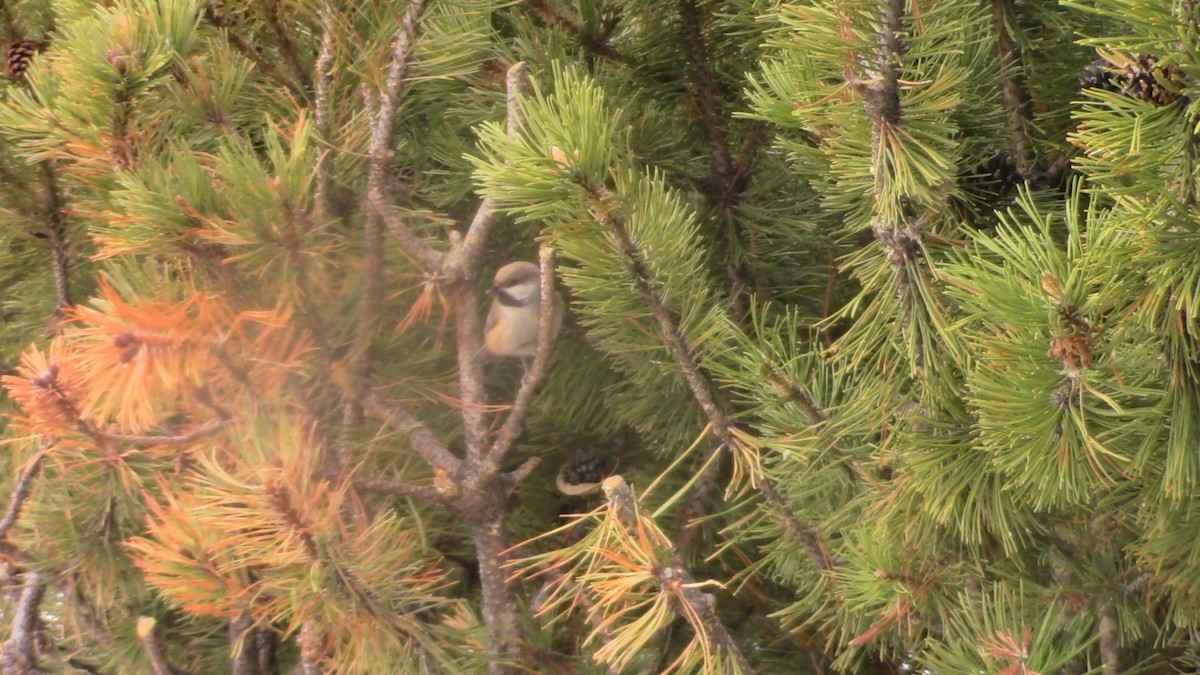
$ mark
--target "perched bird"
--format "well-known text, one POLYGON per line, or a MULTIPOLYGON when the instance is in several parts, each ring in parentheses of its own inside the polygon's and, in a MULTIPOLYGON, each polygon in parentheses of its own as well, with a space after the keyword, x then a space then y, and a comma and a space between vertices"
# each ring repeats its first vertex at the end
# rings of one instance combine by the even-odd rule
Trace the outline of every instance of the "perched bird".
MULTIPOLYGON (((496 274, 490 292, 494 297, 485 325, 484 347, 489 353, 500 356, 521 357, 528 370, 528 359, 536 354, 540 315, 540 272, 538 266, 529 262, 519 261, 504 265, 496 274)), ((551 293, 553 322, 551 339, 557 335, 563 321, 563 301, 557 290, 551 293)))

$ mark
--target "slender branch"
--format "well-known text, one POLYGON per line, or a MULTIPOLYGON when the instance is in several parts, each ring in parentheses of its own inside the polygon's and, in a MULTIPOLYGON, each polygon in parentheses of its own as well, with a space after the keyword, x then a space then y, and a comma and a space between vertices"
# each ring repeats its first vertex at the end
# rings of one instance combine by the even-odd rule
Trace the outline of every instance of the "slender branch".
MULTIPOLYGON (((676 613, 690 624, 694 618, 701 626, 693 626, 694 630, 703 630, 704 636, 709 637, 737 663, 740 672, 749 674, 755 672, 717 614, 715 608, 715 597, 696 588, 695 579, 684 566, 677 553, 671 550, 658 551, 667 560, 659 560, 663 564, 656 567, 656 575, 663 586, 672 591, 677 600, 688 605, 687 609, 676 607, 676 613)), ((602 487, 606 496, 614 507, 614 512, 631 537, 641 541, 644 532, 630 488, 620 476, 613 476, 603 480, 602 487)))
POLYGON ((486 396, 483 384, 483 373, 481 361, 478 357, 483 345, 483 331, 479 311, 479 293, 474 273, 459 286, 455 295, 456 344, 459 381, 459 396, 462 402, 460 411, 468 457, 477 458, 485 454, 488 430, 484 415, 486 396))
POLYGON ((332 169, 334 164, 335 146, 333 142, 333 116, 332 107, 333 69, 335 62, 335 41, 336 27, 334 23, 333 11, 327 2, 323 2, 319 10, 322 32, 321 48, 314 67, 315 93, 314 115, 316 136, 324 146, 316 165, 314 199, 316 211, 321 217, 328 218, 333 212, 331 201, 334 181, 332 169))
MULTIPOLYGON (((453 279, 463 281, 479 267, 478 263, 488 240, 491 228, 499 218, 493 200, 486 198, 480 204, 456 254, 445 265, 444 272, 453 279)), ((506 127, 509 138, 517 138, 524 124, 520 103, 521 96, 527 92, 529 87, 529 74, 528 67, 523 61, 510 66, 506 76, 506 127)))
POLYGON ((337 363, 331 367, 331 378, 345 393, 366 388, 366 392, 362 397, 362 403, 365 409, 400 432, 404 433, 409 444, 435 471, 440 468, 451 473, 457 470, 460 461, 428 428, 409 412, 401 407, 388 402, 374 392, 369 390, 361 381, 356 381, 346 368, 337 363))
POLYGON ((46 193, 44 212, 45 217, 48 222, 48 240, 51 247, 54 280, 55 284, 55 315, 61 318, 66 309, 72 305, 69 280, 69 264, 66 220, 63 207, 63 201, 55 173, 48 160, 40 164, 42 180, 46 193))
POLYGON ((301 90, 307 91, 311 85, 308 74, 301 64, 297 48, 286 27, 279 16, 280 6, 279 0, 275 0, 267 8, 267 23, 275 37, 284 61, 292 72, 293 79, 299 83, 301 90))
POLYGON ((440 493, 436 487, 414 485, 396 480, 365 478, 354 478, 353 483, 357 488, 374 492, 380 492, 402 497, 411 497, 445 505, 451 504, 446 496, 440 493))
POLYGON ((249 44, 234 32, 232 25, 222 12, 220 0, 207 0, 205 16, 209 22, 218 29, 226 41, 240 54, 255 65, 259 72, 288 89, 297 99, 302 100, 306 98, 306 92, 293 80, 282 73, 268 60, 249 44))
POLYGON ((711 169, 709 190, 715 195, 729 183, 732 169, 726 134, 723 124, 724 116, 721 108, 720 89, 713 66, 708 55, 709 49, 703 33, 702 10, 694 0, 679 0, 678 6, 683 49, 689 61, 688 78, 690 86, 689 96, 699 113, 700 122, 709 143, 711 169))
MULTIPOLYGON (((735 434, 735 425, 713 397, 706 377, 701 370, 693 351, 667 306, 654 287, 652 274, 642 261, 642 254, 630 235, 622 218, 613 214, 610 209, 602 207, 593 210, 612 231, 622 254, 626 257, 629 271, 638 292, 657 320, 667 348, 681 369, 693 396, 712 425, 713 432, 727 450, 738 446, 735 434)), ((757 486, 773 512, 783 522, 784 528, 805 546, 813 560, 822 569, 828 569, 830 564, 820 546, 818 534, 803 523, 783 500, 770 482, 765 479, 757 486)), ((598 201, 603 202, 610 194, 607 189, 580 180, 580 184, 598 201)))
POLYGON ((0 540, 5 539, 9 531, 19 518, 25 502, 29 497, 32 483, 40 472, 48 451, 53 442, 44 440, 33 462, 27 466, 18 479, 13 491, 9 507, 4 517, 0 522, 0 540))
POLYGON ((1102 665, 1104 675, 1118 675, 1122 672, 1121 659, 1119 618, 1115 602, 1108 602, 1100 609, 1099 640, 1102 665))
POLYGON ((224 426, 230 423, 231 419, 216 419, 186 434, 174 435, 135 435, 111 433, 96 429, 95 433, 111 442, 122 443, 157 445, 185 445, 214 434, 224 426))
POLYGON ((321 642, 319 631, 314 619, 308 618, 302 624, 298 640, 300 651, 300 662, 297 667, 298 671, 297 675, 322 675, 324 671, 321 665, 324 654, 324 648, 321 642))
POLYGON ((229 626, 229 638, 232 656, 231 675, 266 675, 259 672, 255 655, 255 636, 252 621, 244 615, 232 621, 229 626))
POLYGON ((589 52, 599 57, 623 64, 630 64, 630 59, 624 54, 603 39, 587 34, 579 23, 572 18, 563 14, 544 0, 525 0, 525 4, 549 27, 560 27, 577 39, 581 46, 589 52))
POLYGON ((4 643, 2 662, 5 675, 29 675, 42 672, 37 666, 35 652, 36 636, 40 619, 39 609, 45 590, 40 573, 36 571, 27 571, 24 576, 23 586, 14 616, 9 640, 4 643))
POLYGON ((997 53, 1001 70, 1003 104, 1007 114, 1010 137, 1010 157, 1016 165, 1018 175, 1024 178, 1029 178, 1031 145, 1026 126, 1029 107, 1029 100, 1017 59, 1017 48, 1010 35, 1008 28, 1008 21, 1011 9, 1009 0, 992 0, 993 23, 997 36, 997 53))
POLYGON ((560 317, 554 282, 554 263, 553 250, 543 247, 539 252, 540 272, 540 306, 537 342, 533 364, 523 381, 512 408, 500 432, 485 459, 485 467, 498 467, 523 429, 525 420, 537 389, 545 375, 553 342, 556 324, 560 317))
POLYGON ((143 616, 138 619, 136 626, 137 637, 149 656, 153 675, 174 675, 175 671, 169 664, 163 644, 161 634, 158 629, 157 622, 153 617, 143 616))
POLYGON ((430 247, 413 232, 394 211, 389 200, 389 166, 395 153, 393 135, 393 129, 399 105, 405 89, 412 51, 418 36, 420 18, 427 0, 412 0, 402 20, 393 45, 392 61, 371 124, 370 156, 368 178, 366 244, 380 250, 367 249, 367 271, 368 287, 364 293, 364 309, 378 303, 378 292, 376 267, 382 267, 381 235, 380 223, 384 224, 415 259, 430 271, 439 269, 443 255, 430 247))

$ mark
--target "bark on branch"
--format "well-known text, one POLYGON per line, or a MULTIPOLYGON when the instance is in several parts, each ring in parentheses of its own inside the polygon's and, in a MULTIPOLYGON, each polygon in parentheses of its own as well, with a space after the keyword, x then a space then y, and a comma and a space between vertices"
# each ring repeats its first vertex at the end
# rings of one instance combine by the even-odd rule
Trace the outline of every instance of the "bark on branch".
POLYGON ((9 675, 29 675, 42 672, 37 666, 37 659, 35 651, 40 615, 39 609, 45 590, 40 573, 36 571, 27 571, 24 576, 23 585, 13 619, 10 636, 3 646, 3 672, 9 675))

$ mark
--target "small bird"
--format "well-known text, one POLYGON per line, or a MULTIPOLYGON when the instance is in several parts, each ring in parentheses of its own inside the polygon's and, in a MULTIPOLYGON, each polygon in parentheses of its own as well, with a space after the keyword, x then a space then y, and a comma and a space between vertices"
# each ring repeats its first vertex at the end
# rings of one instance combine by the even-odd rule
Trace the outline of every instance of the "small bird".
MULTIPOLYGON (((537 265, 522 260, 504 265, 496 274, 490 292, 494 298, 486 321, 484 347, 491 354, 500 356, 521 357, 528 372, 529 360, 536 354, 540 315, 540 271, 537 265)), ((553 316, 552 339, 558 334, 563 319, 563 300, 557 290, 551 293, 553 316)))

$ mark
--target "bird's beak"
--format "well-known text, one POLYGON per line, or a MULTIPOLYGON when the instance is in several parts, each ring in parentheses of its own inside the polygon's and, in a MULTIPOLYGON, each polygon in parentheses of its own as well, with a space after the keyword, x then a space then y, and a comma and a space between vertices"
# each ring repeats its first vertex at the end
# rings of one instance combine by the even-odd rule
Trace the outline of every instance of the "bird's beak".
POLYGON ((487 294, 491 295, 495 295, 498 289, 498 287, 494 285, 493 285, 486 290, 487 294))

